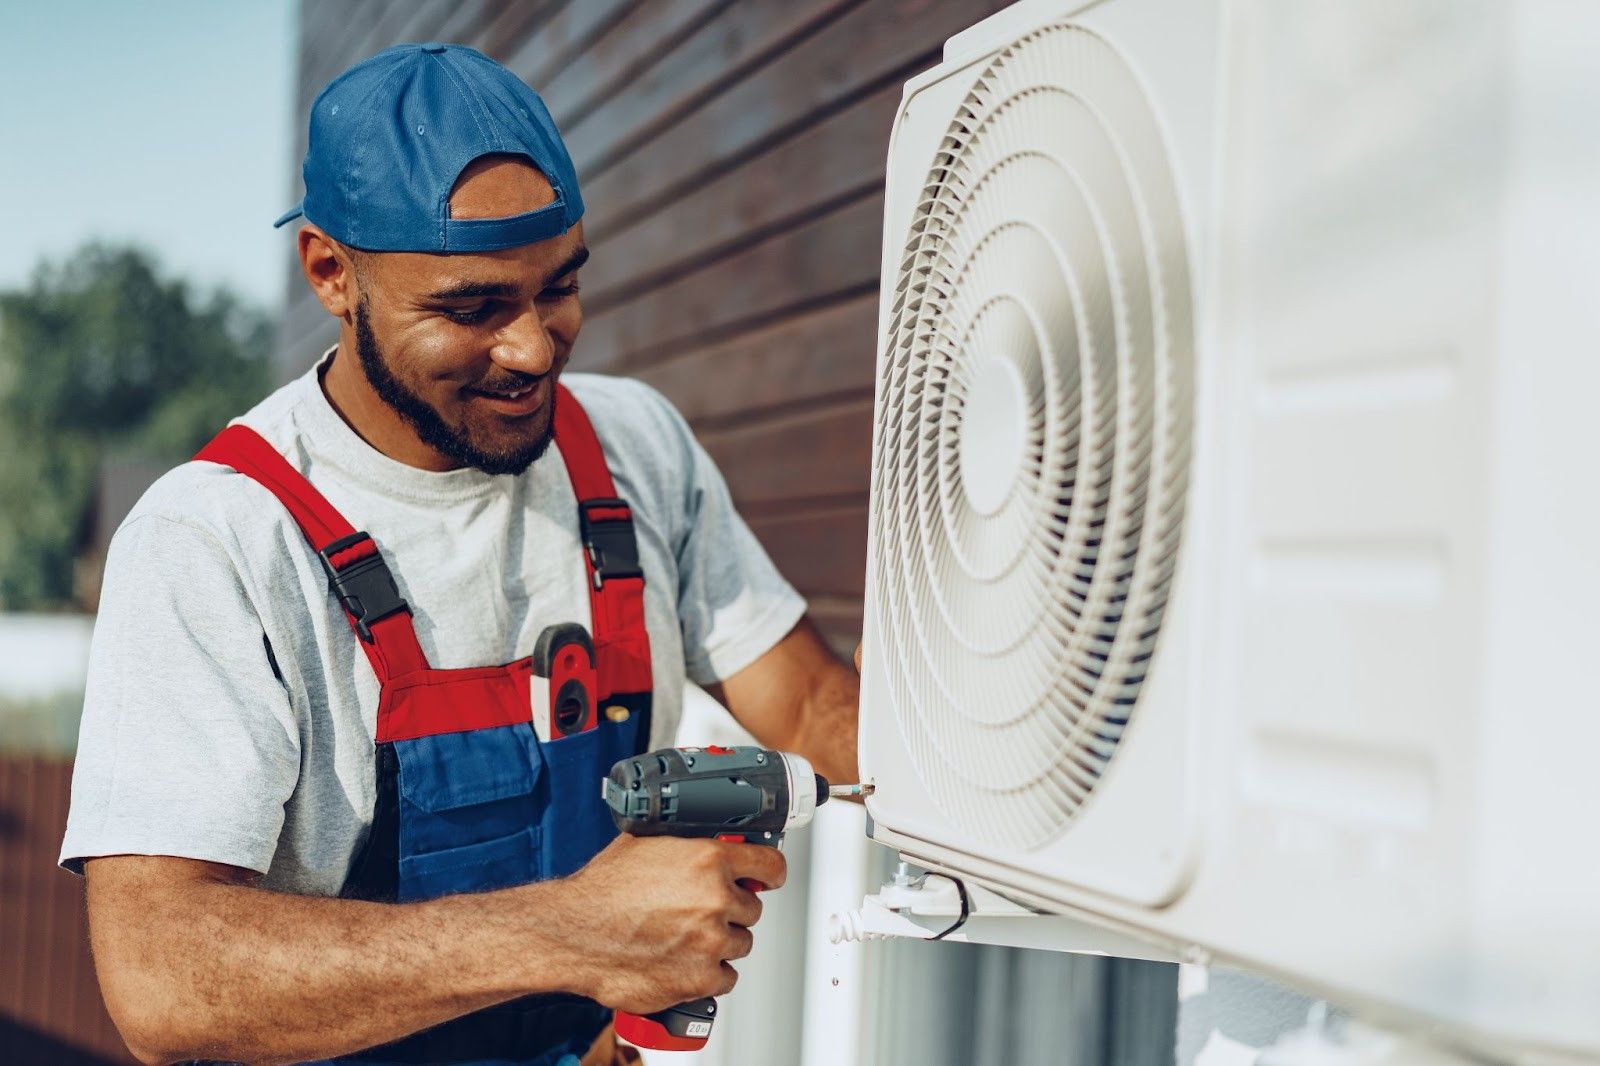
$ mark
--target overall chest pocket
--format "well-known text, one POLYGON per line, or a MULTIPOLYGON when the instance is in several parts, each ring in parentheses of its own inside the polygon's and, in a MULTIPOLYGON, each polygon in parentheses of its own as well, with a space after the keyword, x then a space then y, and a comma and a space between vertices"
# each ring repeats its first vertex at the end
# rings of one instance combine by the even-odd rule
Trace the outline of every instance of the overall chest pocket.
POLYGON ((638 716, 621 724, 602 717, 594 729, 541 744, 545 781, 540 790, 548 790, 550 801, 542 813, 541 879, 566 876, 579 869, 616 837, 618 832, 603 796, 603 781, 616 761, 637 753, 638 716))
POLYGON ((394 742, 399 764, 399 901, 415 901, 452 893, 489 890, 527 883, 540 877, 541 793, 546 773, 540 746, 529 723, 418 737, 394 742))

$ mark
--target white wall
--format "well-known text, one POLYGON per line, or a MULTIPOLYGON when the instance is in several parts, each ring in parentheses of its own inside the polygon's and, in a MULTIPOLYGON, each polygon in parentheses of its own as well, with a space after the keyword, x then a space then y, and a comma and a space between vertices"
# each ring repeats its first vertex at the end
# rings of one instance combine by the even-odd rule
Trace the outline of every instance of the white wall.
POLYGON ((81 691, 86 677, 89 646, 93 625, 93 616, 14 613, 0 613, 0 701, 50 697, 65 691, 81 691))

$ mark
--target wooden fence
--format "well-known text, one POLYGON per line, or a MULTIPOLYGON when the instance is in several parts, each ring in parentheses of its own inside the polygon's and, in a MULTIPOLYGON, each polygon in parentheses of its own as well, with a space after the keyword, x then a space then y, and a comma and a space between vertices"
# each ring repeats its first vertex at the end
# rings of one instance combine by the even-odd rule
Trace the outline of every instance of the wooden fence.
POLYGON ((71 762, 61 757, 0 757, 0 1061, 9 1063, 131 1061, 102 1004, 90 959, 82 883, 56 866, 69 803, 71 762))

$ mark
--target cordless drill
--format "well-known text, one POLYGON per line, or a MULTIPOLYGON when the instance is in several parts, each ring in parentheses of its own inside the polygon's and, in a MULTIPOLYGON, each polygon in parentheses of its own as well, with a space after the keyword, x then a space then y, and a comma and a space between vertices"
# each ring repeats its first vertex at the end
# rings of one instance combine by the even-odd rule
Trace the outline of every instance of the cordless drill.
MULTIPOLYGON (((616 762, 604 784, 604 796, 619 830, 639 836, 671 835, 737 841, 777 847, 785 831, 809 824, 817 805, 836 795, 859 795, 865 790, 859 785, 830 786, 802 756, 748 746, 710 748, 667 748, 616 762)), ((614 1025, 619 1036, 636 1046, 654 1050, 690 1051, 702 1048, 710 1036, 716 1012, 715 998, 707 997, 643 1016, 617 1011, 614 1025)), ((746 880, 741 884, 755 892, 765 887, 746 880)))

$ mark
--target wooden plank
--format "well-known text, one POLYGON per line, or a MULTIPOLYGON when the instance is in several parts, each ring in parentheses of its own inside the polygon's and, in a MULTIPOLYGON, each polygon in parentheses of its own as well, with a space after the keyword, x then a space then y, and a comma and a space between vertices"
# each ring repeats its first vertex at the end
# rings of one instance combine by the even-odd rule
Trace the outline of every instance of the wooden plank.
POLYGON ((730 430, 701 434, 701 441, 721 471, 739 508, 817 498, 848 504, 851 499, 864 500, 870 486, 871 400, 858 400, 837 406, 797 414, 730 430))
POLYGON ((328 323, 337 322, 311 293, 302 280, 302 291, 292 297, 284 316, 281 338, 286 344, 296 344, 305 337, 318 332, 328 323))
POLYGON ((643 145, 725 89, 744 78, 863 0, 741 0, 690 37, 636 81, 562 132, 581 179, 587 181, 620 156, 643 145))
POLYGON ((851 660, 854 649, 859 642, 862 629, 862 610, 859 600, 827 596, 808 597, 808 615, 817 626, 834 652, 847 662, 851 660))
POLYGON ((636 376, 671 398, 682 414, 700 431, 717 428, 735 420, 844 397, 859 399, 871 394, 875 369, 877 296, 865 294, 708 347, 694 349, 683 356, 645 367, 636 376))
POLYGON ((30 1012, 50 1027, 61 1022, 51 990, 70 968, 71 958, 62 959, 58 953, 61 946, 56 920, 59 898, 54 882, 55 866, 53 831, 65 828, 68 789, 63 789, 55 766, 44 766, 36 762, 35 790, 36 832, 30 871, 39 881, 35 904, 29 917, 29 924, 36 928, 37 964, 29 969, 41 979, 29 982, 35 990, 30 1012))
POLYGON ((477 38, 473 46, 502 63, 509 53, 518 48, 530 37, 536 35, 540 26, 572 0, 518 0, 504 6, 477 38))
POLYGON ((454 10, 437 31, 436 40, 472 45, 477 36, 508 6, 510 0, 457 0, 454 10))
POLYGON ((311 295, 302 278, 296 277, 288 282, 290 288, 274 339, 274 360, 280 381, 288 380, 304 370, 315 357, 310 353, 317 338, 325 335, 324 331, 331 330, 336 336, 338 324, 311 295))
POLYGON ((305 153, 310 108, 316 95, 336 76, 350 66, 401 40, 432 37, 437 26, 451 16, 456 0, 424 0, 420 3, 397 4, 382 0, 304 0, 300 22, 301 58, 296 77, 297 93, 290 202, 300 194, 299 167, 305 153))
POLYGON ((304 114, 321 83, 314 80, 320 63, 325 62, 329 38, 336 34, 342 12, 334 3, 305 0, 301 6, 298 23, 299 43, 295 76, 297 113, 304 114))
POLYGON ((331 317, 314 296, 302 277, 298 288, 293 287, 293 278, 290 282, 291 289, 287 297, 284 314, 282 319, 285 339, 294 339, 306 333, 323 319, 331 317))
POLYGON ((571 4, 555 13, 509 53, 503 64, 525 82, 539 90, 558 72, 590 48, 634 9, 640 0, 583 0, 582 3, 571 4))
POLYGON ((303 109, 327 79, 318 77, 326 66, 335 61, 333 57, 343 55, 354 43, 346 38, 357 36, 354 27, 366 25, 360 18, 364 7, 377 0, 302 0, 299 11, 298 26, 300 49, 296 83, 303 109))
POLYGON ((559 129, 565 130, 640 77, 736 0, 652 0, 636 5, 625 18, 568 65, 535 87, 540 91, 559 129))
POLYGON ((309 72, 307 107, 316 93, 345 68, 379 50, 373 42, 386 42, 388 38, 378 36, 388 18, 398 17, 395 9, 407 6, 390 4, 383 0, 360 0, 353 2, 334 0, 322 0, 322 6, 333 8, 334 14, 329 27, 319 39, 314 53, 315 61, 309 72))
MULTIPOLYGON (((342 62, 337 62, 329 79, 347 67, 404 40, 401 34, 416 15, 419 4, 413 0, 411 3, 392 3, 384 4, 363 13, 368 16, 368 21, 356 25, 366 25, 367 31, 355 48, 347 53, 342 62)), ((434 0, 424 0, 424 3, 431 4, 434 0)))
POLYGON ((413 0, 412 5, 394 5, 398 7, 411 7, 410 17, 393 30, 388 43, 381 45, 386 48, 392 44, 407 43, 423 43, 437 40, 438 31, 451 17, 460 5, 460 0, 413 0))
POLYGON ((739 81, 697 106, 631 129, 621 125, 604 145, 586 146, 579 170, 586 193, 598 207, 588 226, 602 236, 684 194, 734 164, 863 96, 896 84, 934 62, 944 39, 1002 4, 1000 0, 874 0, 848 12, 778 55, 755 76, 739 81))
MULTIPOLYGON (((286 225, 279 233, 283 234, 281 247, 284 253, 284 263, 282 310, 282 315, 286 317, 290 309, 301 300, 312 295, 299 261, 297 247, 296 226, 286 225)), ((300 183, 297 179, 295 193, 300 193, 300 183)), ((286 205, 294 201, 286 200, 286 205)))
POLYGON ((302 120, 315 94, 345 69, 394 44, 431 39, 452 15, 457 4, 456 0, 413 0, 409 3, 393 3, 388 0, 366 0, 360 3, 322 1, 314 4, 307 0, 306 9, 315 9, 315 23, 307 23, 302 15, 302 41, 311 40, 314 63, 301 69, 299 80, 302 120))
MULTIPOLYGON (((13 759, 0 760, 0 902, 0 958, 16 960, 24 956, 21 940, 25 926, 23 894, 26 886, 21 875, 27 866, 23 843, 28 813, 21 799, 24 790, 18 785, 23 762, 13 759)), ((20 998, 24 976, 20 965, 0 966, 0 1011, 10 1010, 20 998)))
POLYGON ((0 959, 0 1016, 117 1062, 132 1061, 102 1005, 90 958, 81 882, 56 868, 55 861, 65 826, 71 778, 71 764, 66 759, 13 755, 0 758, 0 959))
POLYGON ((875 289, 878 272, 883 199, 880 193, 699 270, 689 271, 618 308, 600 311, 586 322, 584 368, 631 371, 649 362, 776 321, 781 315, 875 289))
POLYGON ((808 595, 825 594, 859 598, 863 593, 866 557, 867 510, 863 504, 814 512, 749 519, 749 524, 781 572, 789 581, 808 595))
POLYGON ((380 0, 304 0, 300 17, 300 55, 296 78, 296 97, 294 123, 295 137, 292 153, 294 195, 298 195, 300 163, 306 152, 309 110, 316 95, 346 65, 345 58, 352 53, 364 34, 371 12, 380 0))
POLYGON ((622 232, 608 235, 604 219, 618 225, 627 217, 597 198, 607 193, 586 194, 591 214, 599 214, 601 222, 585 226, 586 238, 602 251, 586 268, 583 279, 586 302, 597 307, 637 293, 671 277, 692 260, 714 258, 796 226, 882 187, 888 140, 902 94, 898 80, 748 162, 723 172, 669 205, 640 216, 622 232))
POLYGON ((481 13, 480 17, 461 31, 461 42, 493 56, 489 46, 497 31, 496 27, 505 20, 515 17, 516 13, 514 9, 527 8, 532 0, 493 0, 481 13))
POLYGON ((327 348, 338 341, 339 335, 338 322, 328 315, 325 320, 301 335, 282 337, 278 363, 280 383, 289 381, 311 367, 327 348))
MULTIPOLYGON (((41 861, 38 838, 49 828, 40 824, 49 818, 41 808, 41 769, 37 760, 28 759, 22 767, 20 795, 26 820, 19 838, 20 848, 18 878, 21 884, 19 914, 23 918, 17 967, 24 974, 47 965, 44 947, 41 942, 39 917, 44 909, 45 901, 38 869, 41 861)), ((36 983, 23 978, 18 989, 19 995, 9 1006, 14 1016, 40 1026, 45 1020, 33 1001, 37 991, 36 983)))
POLYGON ((338 338, 339 321, 325 311, 301 278, 290 281, 292 288, 275 337, 275 360, 281 381, 286 381, 304 371, 328 345, 338 338))

